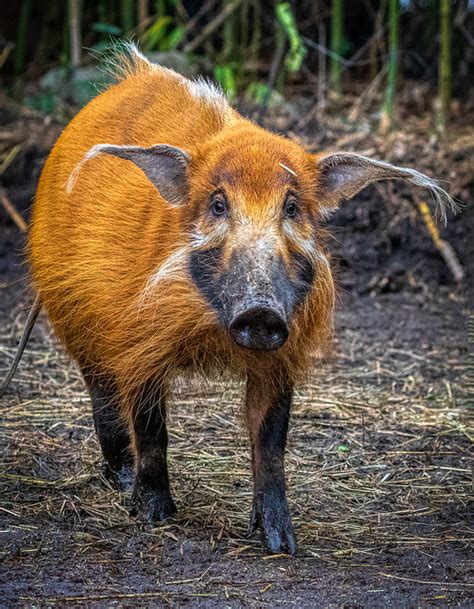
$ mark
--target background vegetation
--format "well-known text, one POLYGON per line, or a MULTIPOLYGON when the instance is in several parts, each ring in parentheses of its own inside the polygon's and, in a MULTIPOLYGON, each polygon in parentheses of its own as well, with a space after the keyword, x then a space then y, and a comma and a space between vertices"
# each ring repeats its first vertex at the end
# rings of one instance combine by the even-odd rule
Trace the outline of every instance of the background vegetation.
POLYGON ((39 109, 52 112, 59 97, 71 98, 76 105, 84 104, 94 93, 105 77, 90 69, 114 40, 132 38, 140 42, 144 52, 157 54, 156 59, 188 73, 207 72, 218 80, 231 98, 244 94, 247 100, 265 106, 280 95, 309 97, 320 113, 337 107, 337 98, 346 93, 356 93, 370 104, 378 105, 382 130, 389 129, 397 115, 397 96, 408 82, 414 80, 425 83, 424 94, 429 96, 438 127, 443 128, 451 106, 451 97, 467 98, 474 60, 474 2, 466 0, 310 0, 287 2, 276 0, 154 0, 70 0, 61 2, 49 0, 23 0, 1 7, 0 61, 3 82, 16 97, 24 95, 24 83, 44 75, 41 92, 26 101, 39 109), (64 79, 77 82, 64 86, 64 79))

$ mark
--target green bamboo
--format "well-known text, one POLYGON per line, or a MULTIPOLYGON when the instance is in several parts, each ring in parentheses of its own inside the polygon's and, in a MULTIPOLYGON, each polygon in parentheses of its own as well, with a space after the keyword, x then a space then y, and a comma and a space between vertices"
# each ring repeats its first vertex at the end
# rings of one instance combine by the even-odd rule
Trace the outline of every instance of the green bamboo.
POLYGON ((332 89, 338 93, 342 93, 342 64, 341 60, 343 48, 344 26, 344 0, 332 0, 331 9, 331 52, 332 52, 330 64, 330 80, 332 89))
POLYGON ((255 67, 255 71, 257 71, 257 66, 261 51, 262 35, 262 9, 260 0, 257 0, 252 3, 252 20, 253 24, 252 29, 252 36, 250 46, 249 55, 252 63, 255 67))
POLYGON ((75 68, 79 67, 81 60, 81 13, 82 11, 81 0, 69 0, 68 5, 69 9, 68 14, 69 28, 70 32, 69 36, 70 44, 70 59, 71 65, 75 68))
POLYGON ((70 61, 70 40, 69 17, 69 3, 63 3, 64 12, 63 21, 63 29, 62 40, 63 48, 61 56, 61 62, 64 66, 68 66, 70 61))
POLYGON ((439 66, 438 93, 440 111, 439 120, 441 128, 444 128, 449 111, 451 95, 451 0, 441 0, 440 5, 440 43, 439 66))
POLYGON ((135 25, 135 5, 134 0, 121 0, 121 19, 123 32, 128 35, 133 29, 135 25))
POLYGON ((30 19, 32 4, 32 0, 22 0, 20 8, 20 12, 17 30, 14 63, 14 73, 16 77, 20 77, 23 73, 25 68, 26 50, 27 42, 28 26, 30 19))
POLYGON ((157 0, 155 4, 155 13, 157 17, 161 17, 166 15, 166 0, 157 0))
POLYGON ((386 131, 392 124, 394 116, 394 104, 398 67, 398 60, 399 50, 398 46, 399 36, 399 0, 389 0, 389 46, 388 71, 384 103, 382 113, 381 127, 382 131, 386 131))
POLYGON ((241 5, 240 16, 240 42, 239 40, 240 48, 240 54, 243 55, 248 47, 249 41, 249 0, 244 0, 241 5))
MULTIPOLYGON (((223 24, 222 36, 223 38, 223 44, 221 58, 222 62, 226 62, 233 58, 236 46, 236 36, 238 31, 236 25, 236 14, 234 10, 230 15, 228 15, 223 24)), ((223 5, 222 9, 225 9, 225 5, 231 4, 233 0, 223 0, 223 5)))
POLYGON ((108 14, 107 7, 107 1, 105 0, 99 0, 97 3, 97 11, 98 21, 101 23, 106 23, 109 16, 108 14))
POLYGON ((376 13, 374 25, 374 33, 371 41, 369 50, 370 66, 370 81, 372 82, 376 77, 379 70, 378 59, 381 48, 381 42, 383 39, 383 25, 387 4, 387 0, 382 0, 376 13))

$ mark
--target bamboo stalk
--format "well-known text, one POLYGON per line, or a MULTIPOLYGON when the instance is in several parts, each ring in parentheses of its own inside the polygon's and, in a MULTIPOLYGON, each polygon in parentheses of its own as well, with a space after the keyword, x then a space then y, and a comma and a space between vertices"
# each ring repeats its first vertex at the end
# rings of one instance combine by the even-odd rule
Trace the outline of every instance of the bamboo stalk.
POLYGON ((157 0, 155 4, 155 13, 157 17, 165 16, 166 12, 166 0, 157 0))
POLYGON ((138 20, 138 31, 140 40, 143 42, 144 35, 148 19, 148 0, 138 0, 137 6, 138 20))
POLYGON ((64 3, 63 7, 64 13, 63 17, 62 34, 62 61, 63 65, 68 66, 70 65, 70 27, 69 16, 69 3, 64 3))
POLYGON ((389 0, 389 46, 388 69, 387 82, 385 92, 385 98, 381 116, 380 129, 382 133, 389 131, 392 126, 394 117, 394 104, 398 67, 398 58, 399 50, 398 46, 399 36, 399 0, 389 0))
MULTIPOLYGON (((326 56, 320 49, 318 52, 318 71, 317 94, 317 109, 319 114, 322 115, 326 106, 326 89, 327 85, 326 64, 326 56)), ((325 21, 322 14, 322 9, 321 2, 318 2, 319 15, 318 16, 318 42, 321 48, 326 48, 326 28, 325 21)))
POLYGON ((121 9, 121 18, 122 26, 124 34, 129 34, 133 29, 135 24, 134 15, 134 0, 121 0, 120 11, 121 9))
POLYGON ((438 120, 440 129, 444 131, 448 115, 451 96, 451 4, 451 0, 440 0, 440 42, 439 65, 438 92, 439 113, 438 120))
POLYGON ((249 40, 249 0, 244 0, 241 5, 240 16, 240 44, 241 52, 248 48, 249 40))
POLYGON ((71 65, 75 68, 79 67, 81 62, 81 13, 80 0, 69 0, 69 27, 70 51, 71 65))
POLYGON ((330 64, 330 78, 332 89, 337 93, 342 93, 342 64, 341 60, 344 31, 344 0, 332 0, 331 11, 331 50, 332 52, 330 64))
POLYGON ((374 33, 371 40, 369 52, 370 60, 370 81, 372 82, 376 77, 379 72, 378 61, 380 47, 380 43, 383 33, 383 22, 386 9, 386 0, 381 2, 381 3, 376 13, 374 25, 374 33))
POLYGON ((29 24, 32 6, 32 0, 22 0, 16 38, 16 45, 14 59, 14 73, 17 78, 22 75, 25 69, 26 47, 27 43, 28 25, 29 24))
MULTIPOLYGON (((232 58, 235 48, 235 39, 237 32, 236 25, 235 14, 233 11, 225 20, 223 24, 222 34, 223 40, 223 45, 221 57, 222 62, 227 62, 232 58)), ((226 10, 226 6, 232 3, 232 0, 223 0, 222 5, 222 10, 226 10)))
MULTIPOLYGON (((253 66, 257 66, 260 55, 262 39, 262 8, 260 2, 258 1, 252 4, 252 33, 249 52, 251 62, 253 66)), ((254 71, 257 71, 256 67, 254 71)))

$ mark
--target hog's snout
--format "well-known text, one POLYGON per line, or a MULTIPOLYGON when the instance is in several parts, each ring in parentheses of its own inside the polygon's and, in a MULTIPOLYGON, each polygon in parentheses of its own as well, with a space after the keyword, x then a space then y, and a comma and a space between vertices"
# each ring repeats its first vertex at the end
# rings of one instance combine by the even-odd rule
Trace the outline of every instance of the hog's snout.
POLYGON ((271 307, 258 305, 248 308, 235 315, 229 325, 229 331, 233 339, 238 345, 249 349, 258 350, 275 350, 281 347, 286 342, 289 332, 287 323, 281 313, 271 307))

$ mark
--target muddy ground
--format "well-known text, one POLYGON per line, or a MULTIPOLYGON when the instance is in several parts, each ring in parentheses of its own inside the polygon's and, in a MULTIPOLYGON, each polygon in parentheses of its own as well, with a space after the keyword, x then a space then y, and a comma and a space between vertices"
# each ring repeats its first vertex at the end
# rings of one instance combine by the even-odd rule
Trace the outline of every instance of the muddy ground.
MULTIPOLYGON (((241 386, 232 380, 216 379, 191 385, 178 383, 170 410, 170 465, 172 485, 179 509, 177 518, 164 525, 148 530, 127 515, 127 495, 120 495, 103 477, 87 394, 77 369, 51 335, 45 317, 36 326, 18 375, 2 402, 0 501, 1 606, 50 607, 76 606, 99 607, 260 607, 287 606, 315 608, 468 607, 473 605, 472 439, 466 371, 468 306, 464 288, 457 287, 403 190, 385 189, 366 192, 357 202, 347 203, 331 222, 333 262, 341 289, 334 355, 325 362, 316 362, 308 380, 296 392, 287 458, 289 499, 300 547, 297 558, 265 555, 257 540, 245 536, 251 498, 248 446, 240 420, 241 386)), ((25 268, 21 266, 22 236, 0 212, 0 375, 4 373, 13 355, 30 299, 25 268)), ((5 179, 10 198, 25 215, 48 145, 29 144, 5 179)), ((460 168, 451 179, 467 204, 464 218, 452 219, 443 236, 451 241, 469 275, 468 249, 472 246, 472 200, 465 200, 470 186, 460 168)), ((404 156, 419 156, 402 133, 390 148, 401 142, 404 156)), ((426 166, 441 166, 438 149, 422 142, 429 150, 426 166)), ((56 126, 38 126, 39 141, 47 141, 56 126)), ((378 153, 383 144, 364 136, 364 149, 374 147, 378 153)))

